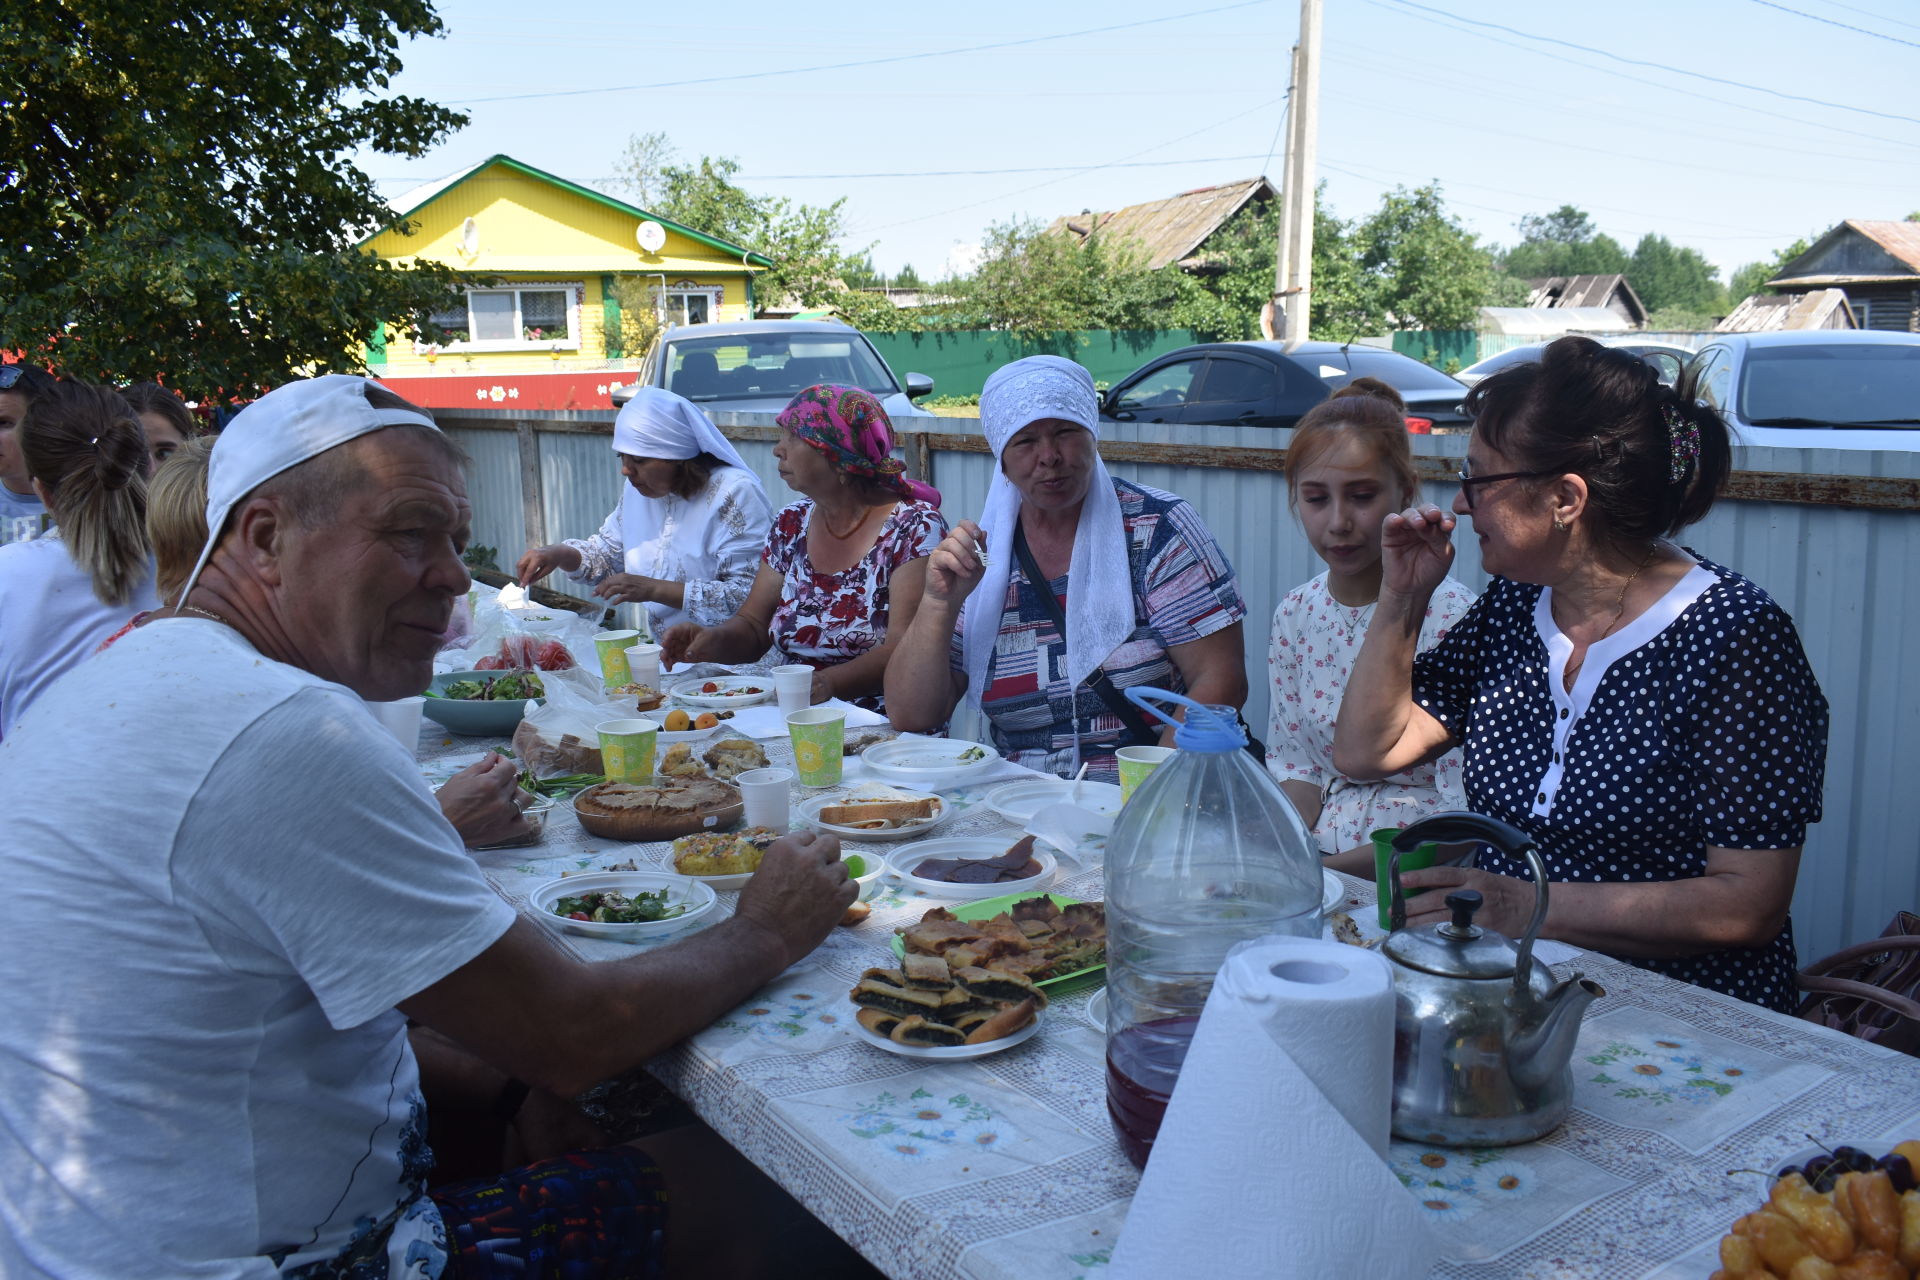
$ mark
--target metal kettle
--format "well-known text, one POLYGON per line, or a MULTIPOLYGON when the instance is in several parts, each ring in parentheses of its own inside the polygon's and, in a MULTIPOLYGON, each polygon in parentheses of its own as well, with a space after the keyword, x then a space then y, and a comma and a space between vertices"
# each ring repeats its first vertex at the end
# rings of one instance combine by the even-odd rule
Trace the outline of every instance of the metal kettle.
POLYGON ((1548 910, 1547 871, 1530 837, 1507 823, 1466 811, 1439 814, 1407 827, 1394 839, 1389 864, 1391 934, 1380 947, 1392 966, 1396 1006, 1392 1133, 1403 1139, 1445 1146, 1484 1147, 1514 1145, 1543 1137, 1563 1122, 1573 1099, 1571 1060, 1582 1016, 1603 988, 1578 974, 1559 984, 1531 952, 1548 910), (1517 943, 1472 921, 1484 898, 1475 890, 1457 890, 1445 896, 1452 920, 1409 931, 1399 869, 1400 856, 1427 842, 1477 841, 1528 862, 1537 899, 1526 933, 1517 943))

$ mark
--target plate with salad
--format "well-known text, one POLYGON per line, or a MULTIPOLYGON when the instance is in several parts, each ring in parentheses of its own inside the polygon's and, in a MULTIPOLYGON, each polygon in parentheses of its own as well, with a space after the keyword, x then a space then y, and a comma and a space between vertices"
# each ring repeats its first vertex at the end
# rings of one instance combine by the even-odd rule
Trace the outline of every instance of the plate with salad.
POLYGON ((700 923, 714 911, 718 897, 710 886, 684 876, 642 871, 588 871, 565 876, 540 885, 528 895, 532 913, 553 927, 575 934, 633 944, 649 943, 672 937, 700 923))

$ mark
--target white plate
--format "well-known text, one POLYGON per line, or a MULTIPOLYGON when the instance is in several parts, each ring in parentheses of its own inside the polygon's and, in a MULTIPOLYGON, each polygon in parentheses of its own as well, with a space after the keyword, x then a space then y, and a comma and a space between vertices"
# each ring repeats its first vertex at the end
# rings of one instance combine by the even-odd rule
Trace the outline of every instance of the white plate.
POLYGON ((1109 1004, 1107 987, 1102 986, 1088 1001, 1084 1008, 1083 1015, 1095 1030, 1103 1032, 1107 1031, 1107 1017, 1109 1004))
POLYGON ((1042 868, 1040 873, 1022 880, 980 884, 955 884, 918 878, 911 873, 914 867, 930 858, 987 859, 1007 853, 1013 842, 1004 838, 947 838, 920 842, 896 848, 888 857, 888 871, 909 891, 919 895, 963 902, 1040 891, 1052 882, 1057 870, 1057 859, 1052 852, 1036 844, 1032 855, 1042 868))
MULTIPOLYGON (((848 1028, 856 1038, 872 1046, 903 1057, 936 1061, 955 1061, 979 1058, 1017 1045, 1036 1035, 1048 1012, 1042 1008, 1032 1023, 1011 1035, 979 1044, 966 1044, 948 1047, 928 1047, 903 1045, 876 1034, 859 1024, 856 1017, 847 1018, 848 1028)), ((857 1015, 860 1007, 849 1001, 848 1006, 857 1015)))
MULTIPOLYGON (((856 796, 841 795, 811 797, 801 801, 797 809, 801 820, 820 831, 847 839, 870 841, 894 841, 927 835, 952 817, 952 808, 937 796, 924 796, 934 800, 937 806, 935 817, 914 821, 911 825, 881 830, 851 827, 822 821, 817 815, 823 808, 856 801, 856 796)), ((911 800, 923 798, 924 793, 902 793, 898 798, 911 800)))
POLYGON ((868 747, 859 757, 868 770, 883 781, 926 790, 938 790, 962 785, 991 771, 1002 762, 992 745, 955 739, 904 738, 868 747), (964 762, 958 757, 975 748, 985 754, 964 762))
POLYGON ((675 701, 696 707, 733 708, 755 705, 770 700, 774 694, 772 676, 722 676, 707 678, 688 678, 675 685, 669 696, 675 701), (722 692, 707 694, 698 693, 700 686, 710 683, 720 686, 722 692), (747 688, 759 689, 758 693, 748 694, 729 691, 747 688))
POLYGON ((579 935, 629 943, 649 943, 676 935, 709 915, 718 903, 712 888, 692 877, 656 872, 601 871, 576 874, 544 883, 530 892, 528 900, 532 913, 554 927, 579 935), (660 921, 628 923, 577 921, 557 916, 550 908, 561 898, 595 891, 654 892, 669 889, 673 901, 684 901, 689 908, 683 915, 660 921))
POLYGON ((1341 908, 1347 892, 1344 882, 1331 870, 1323 868, 1323 890, 1322 909, 1323 915, 1341 908))
POLYGON ((995 789, 985 797, 986 804, 1007 821, 1024 828, 1040 809, 1054 804, 1071 803, 1092 813, 1103 815, 1117 814, 1121 806, 1121 792, 1117 785, 1082 781, 1075 792, 1074 784, 1064 779, 1025 779, 1008 783, 995 789))

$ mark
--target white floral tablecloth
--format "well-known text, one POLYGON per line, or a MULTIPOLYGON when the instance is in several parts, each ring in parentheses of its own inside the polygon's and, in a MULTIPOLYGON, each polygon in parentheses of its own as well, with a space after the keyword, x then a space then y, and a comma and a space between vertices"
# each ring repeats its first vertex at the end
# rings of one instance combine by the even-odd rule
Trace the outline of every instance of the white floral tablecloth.
MULTIPOLYGON (((1100 1280, 1138 1178, 1111 1133, 1105 1109, 1104 1037, 1084 1016, 1097 979, 1056 992, 1041 1033, 1012 1049, 968 1063, 929 1063, 892 1056, 854 1039, 846 993, 866 967, 888 963, 892 931, 934 903, 885 889, 865 924, 835 931, 815 954, 649 1068, 732 1143, 889 1276, 989 1280, 1100 1280)), ((1716 1242, 1735 1218, 1759 1205, 1762 1179, 1728 1170, 1770 1170, 1819 1141, 1875 1147, 1920 1135, 1920 1062, 1589 952, 1556 966, 1556 973, 1585 972, 1608 990, 1587 1015, 1575 1055, 1575 1113, 1541 1143, 1478 1152, 1394 1143, 1389 1164, 1445 1241, 1436 1277, 1703 1280, 1717 1265, 1716 1242)), ((497 891, 520 906, 531 888, 566 871, 627 860, 666 864, 666 846, 623 844, 587 836, 560 806, 540 847, 475 854, 497 891)), ((946 793, 957 812, 939 835, 1016 835, 982 800, 996 783, 946 793)), ((1102 840, 1089 838, 1051 891, 1088 900, 1101 896, 1102 840)), ((423 771, 436 780, 479 754, 475 739, 443 738, 431 723, 422 738, 423 771)), ((589 961, 633 954, 623 945, 567 936, 566 943, 589 961)), ((1372 885, 1349 879, 1349 905, 1371 907, 1372 885)), ((764 742, 775 763, 791 763, 786 743, 764 742)), ((731 912, 737 894, 721 893, 720 913, 731 912)), ((1368 1214, 1356 1206, 1354 1230, 1367 1230, 1368 1214)))

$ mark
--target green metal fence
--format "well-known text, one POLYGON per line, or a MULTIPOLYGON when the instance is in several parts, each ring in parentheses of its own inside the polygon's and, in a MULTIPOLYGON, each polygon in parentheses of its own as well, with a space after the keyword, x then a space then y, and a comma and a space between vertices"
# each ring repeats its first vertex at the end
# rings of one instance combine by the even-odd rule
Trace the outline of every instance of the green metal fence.
POLYGON ((978 396, 989 374, 1003 365, 1034 354, 1054 354, 1074 359, 1089 369, 1097 383, 1111 384, 1155 356, 1200 341, 1191 330, 1094 330, 1057 333, 1038 340, 1023 339, 1006 332, 983 330, 874 333, 868 335, 894 372, 902 380, 908 372, 923 373, 935 379, 935 396, 978 396))
POLYGON ((1423 361, 1445 372, 1456 372, 1480 360, 1477 332, 1469 330, 1413 330, 1392 332, 1392 350, 1423 361))

